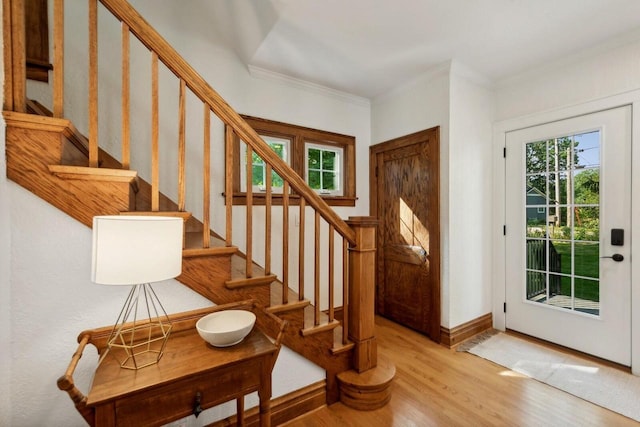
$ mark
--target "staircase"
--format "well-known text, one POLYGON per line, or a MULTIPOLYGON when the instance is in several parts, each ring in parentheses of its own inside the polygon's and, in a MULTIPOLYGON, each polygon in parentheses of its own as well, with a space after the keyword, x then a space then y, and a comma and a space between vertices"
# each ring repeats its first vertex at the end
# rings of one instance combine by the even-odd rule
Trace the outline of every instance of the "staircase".
MULTIPOLYGON (((4 27, 6 70, 4 116, 6 124, 7 177, 91 228, 94 215, 142 214, 179 216, 185 219, 183 271, 177 280, 217 304, 253 299, 266 310, 290 322, 282 343, 326 370, 326 403, 341 401, 359 409, 374 409, 385 404, 390 397, 389 386, 395 369, 388 362, 378 363, 374 326, 373 282, 375 259, 375 222, 368 218, 353 218, 346 223, 305 183, 150 25, 125 0, 91 0, 89 4, 88 137, 80 133, 64 115, 64 32, 58 23, 64 22, 62 0, 54 1, 53 110, 26 98, 24 57, 24 0, 5 0, 5 22, 12 22, 4 27), (268 185, 264 210, 266 226, 263 263, 251 256, 255 249, 251 186, 247 186, 246 231, 244 241, 236 242, 232 235, 234 217, 231 178, 234 172, 232 139, 237 135, 247 146, 247 151, 258 153, 272 171, 277 172, 285 182, 282 204, 284 243, 284 270, 288 271, 288 255, 295 252, 314 271, 314 290, 312 299, 305 298, 303 280, 291 284, 286 273, 279 278, 270 268, 272 196, 268 185), (122 151, 118 160, 98 145, 97 9, 101 4, 122 24, 122 151), (152 94, 150 106, 152 119, 150 182, 144 181, 131 166, 130 121, 137 113, 129 101, 129 39, 131 35, 150 50, 152 94), (177 159, 177 201, 160 192, 158 78, 158 63, 164 64, 176 77, 180 88, 177 149, 173 156, 177 159), (210 198, 211 167, 210 163, 212 116, 224 127, 225 155, 225 228, 218 233, 211 229, 210 198), (192 166, 186 154, 186 93, 203 103, 203 164, 192 166), (298 195, 300 202, 300 216, 314 214, 314 257, 304 256, 306 230, 300 231, 298 247, 290 247, 288 233, 289 193, 298 195), (203 212, 196 214, 187 210, 185 170, 194 166, 202 170, 203 212), (327 228, 329 247, 320 247, 320 235, 327 228), (328 253, 328 266, 320 262, 320 252, 328 253), (341 255, 342 266, 332 262, 341 255)), ((213 151, 222 153, 222 148, 213 146, 213 151)))

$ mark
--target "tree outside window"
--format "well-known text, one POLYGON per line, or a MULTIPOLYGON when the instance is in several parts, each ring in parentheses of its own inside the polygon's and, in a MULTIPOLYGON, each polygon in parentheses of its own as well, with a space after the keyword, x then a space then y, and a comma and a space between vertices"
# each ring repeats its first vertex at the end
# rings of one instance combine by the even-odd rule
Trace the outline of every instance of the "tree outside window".
POLYGON ((308 144, 306 152, 307 166, 307 181, 310 187, 322 194, 341 194, 340 163, 341 165, 341 149, 324 148, 320 146, 308 144))
MULTIPOLYGON (((267 166, 264 161, 256 152, 252 152, 252 184, 258 191, 265 191, 266 181, 267 166)), ((284 139, 261 135, 264 140, 281 159, 288 161, 288 151, 287 149, 289 141, 284 139)), ((276 172, 272 171, 272 179, 271 184, 272 190, 278 191, 282 192, 283 180, 276 172)), ((246 169, 247 153, 246 144, 244 144, 243 151, 244 166, 246 169)), ((246 189, 246 185, 243 185, 243 189, 246 189)), ((246 177, 242 180, 246 182, 246 177)))

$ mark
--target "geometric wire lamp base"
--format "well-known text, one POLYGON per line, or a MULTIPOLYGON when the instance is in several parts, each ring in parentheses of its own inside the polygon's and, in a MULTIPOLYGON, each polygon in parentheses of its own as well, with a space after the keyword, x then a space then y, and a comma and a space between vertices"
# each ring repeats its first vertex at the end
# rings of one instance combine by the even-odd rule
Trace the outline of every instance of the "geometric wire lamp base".
POLYGON ((107 349, 103 357, 109 352, 118 359, 122 368, 136 370, 157 363, 162 357, 172 326, 167 314, 150 284, 133 285, 107 342, 107 349), (157 310, 159 306, 161 313, 157 310))

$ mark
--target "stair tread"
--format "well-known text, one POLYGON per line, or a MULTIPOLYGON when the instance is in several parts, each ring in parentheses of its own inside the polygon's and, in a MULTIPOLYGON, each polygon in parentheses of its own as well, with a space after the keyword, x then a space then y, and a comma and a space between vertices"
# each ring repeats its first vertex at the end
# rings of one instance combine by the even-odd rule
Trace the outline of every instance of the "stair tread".
POLYGON ((334 338, 333 345, 331 349, 331 354, 337 354, 352 350, 356 346, 353 342, 348 339, 345 344, 342 339, 343 329, 342 324, 334 329, 334 338))
POLYGON ((275 280, 276 280, 276 276, 272 274, 270 275, 254 276, 250 278, 242 277, 229 280, 225 282, 225 285, 230 288, 258 286, 269 284, 275 280))
POLYGON ((190 212, 180 211, 124 211, 120 213, 121 215, 142 216, 162 216, 177 217, 181 217, 185 220, 192 216, 190 212))
POLYGON ((92 179, 101 180, 107 178, 127 180, 134 181, 137 177, 137 172, 132 170, 105 168, 99 168, 80 166, 58 165, 49 165, 48 167, 50 172, 67 178, 86 179, 92 179))
POLYGON ((301 330, 301 334, 304 336, 307 336, 324 332, 328 331, 332 331, 340 325, 340 322, 334 319, 335 320, 329 321, 328 319, 324 321, 320 321, 318 325, 313 325, 313 321, 311 326, 306 327, 301 330))
POLYGON ((290 311, 303 309, 310 305, 310 300, 298 300, 296 299, 292 300, 290 299, 287 303, 283 304, 272 304, 266 309, 270 312, 276 314, 290 311))
MULTIPOLYGON (((203 248, 203 233, 200 231, 186 231, 185 234, 185 248, 203 248)), ((237 249, 235 246, 227 246, 226 242, 212 235, 211 234, 209 241, 209 248, 233 247, 237 249)))

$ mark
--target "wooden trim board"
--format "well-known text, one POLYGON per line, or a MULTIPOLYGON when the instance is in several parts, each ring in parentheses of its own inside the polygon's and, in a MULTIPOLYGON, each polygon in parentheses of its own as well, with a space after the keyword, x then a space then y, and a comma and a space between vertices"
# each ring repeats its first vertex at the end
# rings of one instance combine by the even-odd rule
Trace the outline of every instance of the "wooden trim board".
POLYGON ((493 322, 492 317, 492 313, 488 313, 484 315, 455 327, 451 329, 446 328, 441 326, 441 344, 450 348, 459 344, 463 341, 479 333, 492 328, 493 322))

